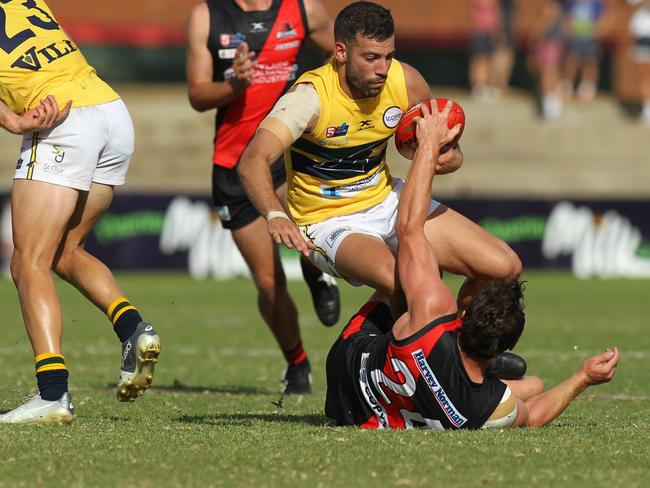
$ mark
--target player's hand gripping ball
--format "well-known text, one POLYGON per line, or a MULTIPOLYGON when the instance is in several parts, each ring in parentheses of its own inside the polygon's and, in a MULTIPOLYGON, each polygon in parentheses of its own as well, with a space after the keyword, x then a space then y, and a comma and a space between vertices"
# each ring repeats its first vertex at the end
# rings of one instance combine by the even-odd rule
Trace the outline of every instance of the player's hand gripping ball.
MULTIPOLYGON (((410 108, 402 117, 395 131, 395 144, 398 151, 402 156, 410 160, 413 159, 417 143, 414 119, 423 115, 420 107, 424 102, 430 110, 431 108, 430 100, 425 101, 410 108)), ((453 143, 457 142, 460 138, 463 132, 465 124, 465 115, 463 109, 457 102, 452 101, 452 105, 448 120, 448 126, 451 130, 456 124, 462 124, 459 132, 452 142, 453 143)), ((446 98, 436 98, 439 113, 444 109, 448 101, 446 98)))

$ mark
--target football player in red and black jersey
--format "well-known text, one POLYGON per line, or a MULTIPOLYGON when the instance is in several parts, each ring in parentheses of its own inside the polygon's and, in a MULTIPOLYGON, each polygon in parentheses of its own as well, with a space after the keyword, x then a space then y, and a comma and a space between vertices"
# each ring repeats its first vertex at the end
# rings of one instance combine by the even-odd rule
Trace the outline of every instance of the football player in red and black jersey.
MULTIPOLYGON (((213 158, 212 190, 214 204, 224 227, 231 230, 235 241, 250 269, 258 291, 258 305, 262 315, 275 337, 288 363, 283 377, 285 394, 298 394, 311 392, 310 365, 301 342, 296 308, 289 294, 277 249, 267 231, 266 219, 274 217, 277 213, 261 216, 249 201, 241 185, 236 168, 242 153, 260 123, 281 96, 301 74, 300 62, 305 41, 309 39, 328 56, 334 47, 332 22, 320 0, 207 0, 192 8, 187 27, 187 72, 189 97, 192 107, 200 112, 217 108, 213 158)), ((327 326, 335 325, 340 315, 339 295, 335 280, 325 275, 303 258, 301 264, 319 319, 327 326)), ((270 177, 275 190, 282 201, 286 201, 286 190, 284 162, 281 157, 273 166, 270 177)))
POLYGON ((417 121, 418 148, 400 200, 397 225, 399 277, 409 309, 395 321, 378 293, 349 322, 328 354, 326 414, 340 425, 357 425, 368 428, 394 428, 475 429, 486 427, 543 426, 558 416, 578 394, 591 385, 608 382, 615 375, 619 351, 614 348, 587 359, 575 374, 549 391, 544 391, 540 378, 526 377, 519 380, 503 381, 485 373, 491 360, 516 344, 524 328, 523 291, 521 283, 515 279, 493 281, 480 292, 459 315, 455 297, 441 279, 437 259, 423 232, 430 199, 430 191, 440 147, 452 140, 460 128, 447 129, 447 118, 452 105, 450 101, 443 112, 431 114, 423 105, 424 116, 417 121))

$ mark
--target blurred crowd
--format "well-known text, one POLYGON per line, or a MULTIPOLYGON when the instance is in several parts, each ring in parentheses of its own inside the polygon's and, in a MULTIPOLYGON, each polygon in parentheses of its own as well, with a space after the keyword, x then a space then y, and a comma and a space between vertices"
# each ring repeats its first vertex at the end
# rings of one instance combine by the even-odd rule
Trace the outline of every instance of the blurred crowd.
MULTIPOLYGON (((539 97, 540 116, 551 123, 561 117, 563 106, 567 101, 573 98, 582 103, 588 103, 594 100, 597 92, 602 42, 616 35, 612 30, 617 16, 622 9, 612 9, 612 0, 542 0, 535 21, 525 36, 528 68, 537 81, 539 97)), ((507 90, 513 65, 515 47, 514 24, 517 12, 515 0, 471 0, 471 14, 472 31, 469 76, 473 94, 479 98, 488 100, 499 96, 507 90)), ((639 119, 645 124, 650 126, 650 0, 626 0, 620 2, 629 15, 629 30, 626 34, 632 38, 631 60, 635 66, 641 88, 642 106, 639 119)))

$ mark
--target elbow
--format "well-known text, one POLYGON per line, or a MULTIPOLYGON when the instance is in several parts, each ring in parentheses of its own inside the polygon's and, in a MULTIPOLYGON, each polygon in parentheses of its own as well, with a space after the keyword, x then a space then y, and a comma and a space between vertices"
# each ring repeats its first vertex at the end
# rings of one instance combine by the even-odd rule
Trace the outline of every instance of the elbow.
POLYGON ((190 103, 191 107, 198 112, 202 113, 206 111, 210 108, 199 99, 195 97, 190 94, 188 98, 190 103))

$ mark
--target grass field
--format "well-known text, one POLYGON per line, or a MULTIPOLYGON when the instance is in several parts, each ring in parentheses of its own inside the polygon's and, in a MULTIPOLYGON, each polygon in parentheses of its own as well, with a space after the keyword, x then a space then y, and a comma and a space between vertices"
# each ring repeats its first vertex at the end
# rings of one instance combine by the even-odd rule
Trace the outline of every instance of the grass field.
MULTIPOLYGON (((128 297, 158 329, 164 344, 153 388, 134 404, 118 404, 113 388, 118 375, 119 346, 105 318, 68 285, 60 284, 66 324, 64 348, 78 417, 71 426, 0 426, 0 486, 325 486, 493 486, 501 483, 566 486, 650 486, 650 396, 648 383, 650 283, 646 281, 578 281, 563 273, 527 273, 527 328, 517 350, 528 360, 530 373, 540 375, 550 387, 576 370, 586 356, 614 344, 622 350, 618 374, 611 384, 590 388, 548 428, 475 432, 373 431, 331 427, 323 413, 325 389, 324 360, 343 323, 329 330, 316 323, 305 284, 291 283, 291 290, 299 306, 303 337, 313 367, 314 395, 279 399, 279 378, 283 365, 281 355, 257 313, 253 285, 246 280, 196 282, 182 275, 126 274, 118 277, 128 297)), ((12 283, 0 282, 2 338, 0 345, 0 412, 14 408, 34 387, 33 366, 12 283)), ((370 293, 342 285, 343 318, 351 316, 370 293)))

